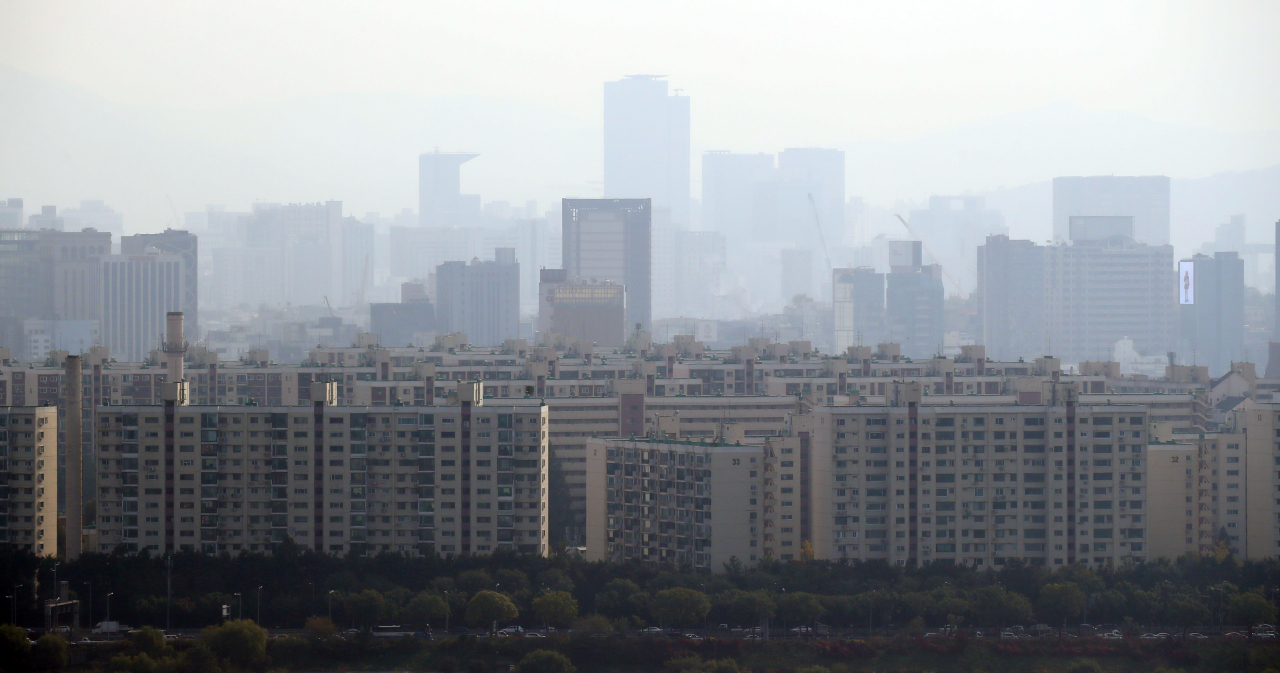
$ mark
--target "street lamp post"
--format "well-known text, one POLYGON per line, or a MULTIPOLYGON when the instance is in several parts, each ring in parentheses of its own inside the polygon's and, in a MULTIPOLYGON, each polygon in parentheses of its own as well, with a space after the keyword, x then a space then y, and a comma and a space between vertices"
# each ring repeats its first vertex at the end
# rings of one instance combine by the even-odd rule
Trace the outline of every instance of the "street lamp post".
POLYGON ((238 615, 237 619, 243 619, 243 598, 241 592, 235 592, 234 596, 237 600, 238 615))
POLYGON ((328 616, 331 623, 332 623, 332 598, 335 591, 330 589, 327 595, 328 599, 328 616))
POLYGON ((260 627, 261 624, 261 593, 263 588, 264 587, 260 585, 257 589, 257 622, 260 627))
POLYGON ((869 638, 873 633, 873 620, 874 600, 876 591, 872 590, 869 600, 868 634, 869 638))
POLYGON ((446 630, 445 635, 448 636, 450 632, 450 620, 452 609, 451 604, 449 600, 449 591, 444 591, 445 596, 446 610, 446 630))
MULTIPOLYGON (((114 593, 115 592, 110 592, 106 594, 106 617, 105 622, 109 624, 107 628, 110 629, 109 622, 110 624, 110 600, 114 593)), ((108 630, 108 633, 112 633, 112 630, 108 630)))
POLYGON ((88 626, 92 629, 93 603, 92 581, 86 582, 88 590, 88 611, 87 616, 88 626))

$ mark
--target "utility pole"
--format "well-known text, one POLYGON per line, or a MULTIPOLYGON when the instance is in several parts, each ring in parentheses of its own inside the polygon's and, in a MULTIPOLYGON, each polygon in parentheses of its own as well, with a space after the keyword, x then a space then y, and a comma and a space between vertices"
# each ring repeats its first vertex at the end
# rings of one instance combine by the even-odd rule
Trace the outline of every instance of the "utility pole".
POLYGON ((172 565, 172 555, 166 555, 166 584, 167 588, 166 611, 166 633, 171 629, 171 613, 172 591, 171 581, 172 565))

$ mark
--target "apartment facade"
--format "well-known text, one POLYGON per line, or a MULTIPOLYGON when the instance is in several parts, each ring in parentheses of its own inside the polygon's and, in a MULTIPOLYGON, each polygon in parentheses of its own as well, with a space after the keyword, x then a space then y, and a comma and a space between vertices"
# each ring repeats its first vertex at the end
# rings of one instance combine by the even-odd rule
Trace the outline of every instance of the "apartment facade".
POLYGON ((1146 482, 1147 408, 1081 395, 1072 387, 1045 382, 1040 402, 1020 405, 1018 398, 924 397, 919 382, 893 382, 891 395, 881 404, 817 408, 797 426, 802 459, 809 465, 802 527, 818 558, 881 559, 895 564, 941 562, 974 567, 997 567, 1014 558, 1045 566, 1134 562, 1147 559, 1146 482))
POLYGON ((99 550, 155 551, 196 550, 208 553, 267 552, 286 539, 321 552, 343 555, 394 551, 414 555, 486 554, 503 549, 536 554, 547 553, 547 411, 542 405, 485 406, 477 384, 461 384, 456 407, 336 406, 336 384, 316 384, 310 405, 268 407, 185 404, 186 384, 168 384, 162 406, 99 406, 94 426, 97 442, 99 550))
POLYGON ((787 438, 772 438, 753 443, 745 441, 738 426, 725 426, 732 434, 694 441, 674 439, 664 428, 642 438, 589 440, 587 452, 587 557, 594 560, 639 561, 651 564, 671 564, 716 572, 734 561, 749 565, 765 558, 790 560, 802 554, 797 495, 793 495, 799 468, 794 443, 787 438))
POLYGON ((58 412, 54 406, 0 407, 0 544, 29 551, 39 556, 57 556, 57 456, 58 412))

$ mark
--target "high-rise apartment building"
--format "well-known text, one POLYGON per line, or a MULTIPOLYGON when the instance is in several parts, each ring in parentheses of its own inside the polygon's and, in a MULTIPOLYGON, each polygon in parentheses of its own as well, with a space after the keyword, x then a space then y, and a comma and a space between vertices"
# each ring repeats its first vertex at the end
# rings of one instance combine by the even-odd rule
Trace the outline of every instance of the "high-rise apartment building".
POLYGON ((628 331, 638 325, 647 330, 652 318, 652 217, 651 199, 563 199, 562 259, 568 280, 594 282, 610 281, 624 285, 626 294, 628 331))
POLYGON ((504 340, 519 337, 519 265, 515 260, 515 251, 509 248, 497 248, 494 261, 447 262, 437 267, 436 280, 437 302, 437 321, 444 332, 465 332, 472 343, 490 346, 501 344, 504 340))
POLYGON ((977 247, 977 293, 978 328, 977 343, 984 345, 993 358, 1004 360, 1015 360, 1020 357, 1029 359, 1048 352, 1048 341, 1044 330, 1047 311, 1045 290, 1046 270, 1044 262, 1046 249, 1026 240, 1011 240, 1002 234, 986 237, 985 244, 977 247))
POLYGON ((1132 237, 1139 242, 1154 246, 1168 245, 1170 238, 1170 179, 1165 176, 1075 176, 1053 178, 1053 235, 1055 241, 1071 241, 1070 218, 1074 216, 1128 216, 1133 218, 1134 230, 1132 237))
POLYGON ((834 342, 833 353, 845 353, 850 346, 885 342, 885 274, 877 273, 872 267, 837 268, 833 272, 833 302, 834 342))
POLYGON ((58 464, 58 409, 53 406, 23 407, 0 407, 0 464, 5 467, 5 478, 0 484, 0 546, 26 550, 38 556, 53 557, 58 554, 57 528, 58 464))
POLYGON ((894 382, 883 404, 818 408, 797 427, 801 460, 809 465, 800 526, 818 558, 880 559, 897 564, 943 561, 973 567, 998 567, 1015 558, 1040 566, 1120 564, 1148 559, 1146 471, 1148 410, 1144 406, 1112 404, 1103 396, 1081 396, 1073 386, 1044 382, 1001 400, 975 400, 959 396, 924 396, 918 382, 894 382))
POLYGON ((199 249, 197 236, 185 230, 166 229, 164 232, 156 234, 140 234, 122 237, 120 247, 122 255, 144 255, 150 252, 177 255, 182 258, 184 278, 182 306, 179 310, 183 311, 185 318, 185 338, 190 341, 197 341, 200 337, 198 320, 199 296, 199 249))
POLYGON ((460 226, 474 224, 480 216, 480 195, 465 195, 461 193, 460 178, 461 165, 480 155, 464 153, 442 153, 438 151, 419 155, 419 225, 425 227, 460 226))
POLYGON ((1194 364, 1207 365, 1214 376, 1220 375, 1230 370, 1232 361, 1244 361, 1244 261, 1234 252, 1217 252, 1212 257, 1198 254, 1190 259, 1179 261, 1176 290, 1179 298, 1180 343, 1179 352, 1182 360, 1194 364))
POLYGON ((747 565, 768 557, 780 561, 799 558, 801 551, 800 459, 790 438, 769 438, 746 444, 741 434, 736 437, 717 436, 689 442, 655 433, 645 437, 625 439, 591 439, 588 443, 586 469, 587 557, 594 560, 639 561, 652 565, 671 564, 715 572, 735 560, 747 565))
POLYGON ((151 351, 160 347, 165 333, 165 313, 182 311, 187 294, 185 285, 187 276, 183 256, 176 254, 145 254, 141 255, 109 255, 101 257, 102 317, 101 337, 103 344, 121 360, 140 361, 147 357, 151 351))
POLYGON ((611 199, 651 199, 653 209, 669 209, 673 226, 684 230, 690 223, 690 99, 678 92, 671 94, 664 78, 652 75, 635 75, 604 84, 604 197, 611 199))
POLYGON ((311 405, 287 407, 199 406, 185 404, 185 383, 169 385, 161 406, 99 407, 93 427, 114 437, 99 446, 99 550, 170 552, 184 550, 232 554, 269 551, 286 539, 319 552, 341 555, 398 552, 413 555, 487 554, 502 550, 547 555, 547 407, 485 405, 478 383, 461 382, 454 406, 336 406, 336 384, 315 384, 311 405))

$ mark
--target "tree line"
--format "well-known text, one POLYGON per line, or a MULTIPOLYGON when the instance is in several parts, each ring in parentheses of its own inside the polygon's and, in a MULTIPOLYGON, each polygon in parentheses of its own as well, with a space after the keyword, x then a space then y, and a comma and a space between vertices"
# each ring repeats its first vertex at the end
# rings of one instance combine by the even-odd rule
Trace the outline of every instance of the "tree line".
POLYGON ((80 599, 83 624, 111 619, 129 624, 191 629, 220 624, 226 617, 252 619, 269 628, 301 628, 310 616, 323 616, 344 629, 395 623, 434 629, 466 625, 481 629, 518 623, 528 627, 576 625, 605 632, 654 626, 694 628, 706 625, 793 627, 823 623, 838 628, 932 628, 947 625, 990 627, 1044 623, 1057 627, 1082 623, 1230 627, 1274 621, 1280 561, 1240 561, 1228 555, 1190 556, 1127 566, 1046 568, 1017 562, 986 571, 935 563, 917 567, 871 562, 813 561, 766 562, 750 568, 732 562, 717 574, 634 563, 589 562, 563 554, 549 558, 502 554, 457 558, 415 558, 393 553, 366 558, 329 556, 284 543, 275 554, 207 555, 179 551, 168 566, 163 556, 89 553, 72 562, 40 558, 19 550, 0 550, 0 582, 7 599, 3 622, 15 611, 22 626, 41 626, 40 602, 53 596, 53 580, 66 581, 73 597, 80 599))

